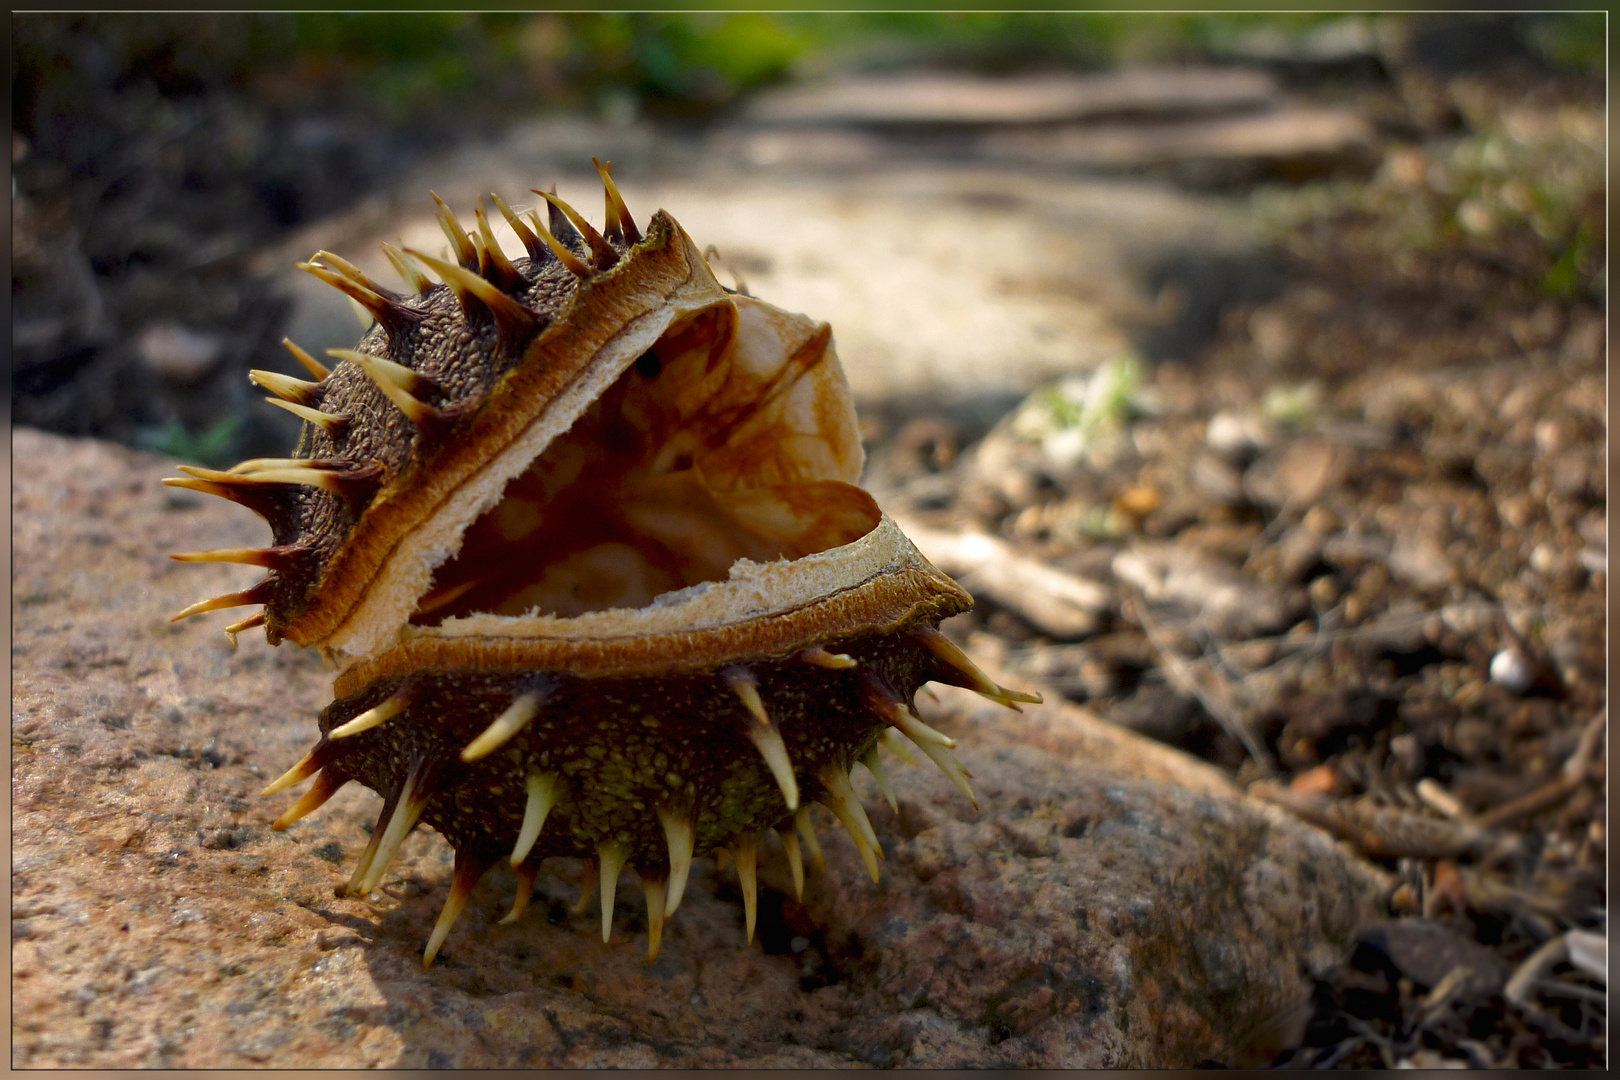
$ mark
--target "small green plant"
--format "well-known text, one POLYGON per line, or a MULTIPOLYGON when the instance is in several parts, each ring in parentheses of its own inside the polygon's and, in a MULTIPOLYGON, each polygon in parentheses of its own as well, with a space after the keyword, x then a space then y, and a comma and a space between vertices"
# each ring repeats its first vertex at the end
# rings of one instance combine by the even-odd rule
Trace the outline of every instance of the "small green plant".
POLYGON ((137 443, 144 449, 163 454, 181 461, 211 467, 225 467, 234 462, 239 455, 237 443, 241 420, 234 416, 225 416, 200 433, 194 433, 180 421, 175 421, 164 427, 141 428, 137 434, 137 443))

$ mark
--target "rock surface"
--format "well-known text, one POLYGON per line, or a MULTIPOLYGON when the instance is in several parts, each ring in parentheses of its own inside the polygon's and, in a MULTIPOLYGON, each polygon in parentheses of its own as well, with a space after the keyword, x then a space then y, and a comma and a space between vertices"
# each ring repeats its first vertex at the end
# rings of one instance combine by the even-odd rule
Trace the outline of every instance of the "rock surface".
POLYGON ((950 691, 924 706, 928 720, 959 735, 980 803, 977 813, 932 769, 893 768, 898 814, 864 789, 887 860, 874 888, 847 840, 823 828, 827 865, 796 902, 780 854, 764 855, 758 942, 746 946, 736 875, 702 858, 656 964, 644 965, 645 912, 631 875, 622 885, 613 945, 601 944, 595 902, 571 914, 580 869, 559 859, 521 922, 497 927, 515 886, 509 875, 487 876, 431 971, 418 959, 449 882, 449 849, 426 831, 408 840, 380 892, 365 900, 333 897, 366 840, 380 800, 352 787, 285 833, 268 827, 292 796, 261 802, 254 794, 305 750, 331 683, 313 656, 247 636, 233 653, 219 634, 223 615, 169 625, 164 617, 196 598, 241 588, 253 575, 242 567, 174 565, 166 552, 262 542, 250 514, 156 484, 173 467, 157 458, 23 430, 13 440, 13 1065, 18 1067, 701 1066, 1178 1066, 1239 1059, 1252 1035, 1305 1002, 1303 969, 1335 955, 1378 915, 1379 875, 1311 829, 1236 794, 1218 771, 1060 705, 1015 715, 950 691))

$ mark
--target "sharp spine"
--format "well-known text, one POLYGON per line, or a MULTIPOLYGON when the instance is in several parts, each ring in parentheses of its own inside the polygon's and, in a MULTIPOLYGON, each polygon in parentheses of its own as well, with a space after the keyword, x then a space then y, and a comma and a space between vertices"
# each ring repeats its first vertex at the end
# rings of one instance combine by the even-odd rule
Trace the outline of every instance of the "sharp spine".
POLYGON ((345 276, 361 286, 383 298, 395 301, 400 299, 399 294, 381 285, 367 275, 354 264, 336 254, 322 249, 311 258, 310 262, 323 261, 333 270, 345 276))
POLYGON ((802 900, 804 883, 804 871, 799 838, 791 827, 777 832, 787 856, 794 885, 796 899, 802 900))
POLYGON ((742 702, 744 706, 758 724, 765 727, 771 727, 771 721, 758 692, 758 682, 747 669, 739 665, 734 665, 722 669, 720 673, 722 679, 733 692, 742 702))
POLYGON ((330 373, 329 369, 300 347, 289 338, 284 337, 281 343, 298 362, 318 381, 326 379, 330 373))
POLYGON ((408 367, 386 358, 350 349, 334 348, 327 350, 327 356, 340 360, 347 360, 360 366, 375 380, 385 380, 397 388, 413 395, 437 389, 437 385, 431 378, 408 367))
POLYGON ((868 704, 883 719, 920 747, 926 742, 954 750, 955 740, 928 726, 884 683, 874 676, 868 675, 863 680, 863 693, 868 704))
MULTIPOLYGON (((359 312, 373 318, 392 334, 407 325, 420 320, 421 314, 407 307, 397 299, 391 298, 394 294, 384 295, 364 285, 344 274, 310 262, 300 262, 295 265, 342 292, 359 307, 359 312)), ((369 321, 362 319, 362 330, 369 329, 369 321)))
POLYGON ((688 880, 694 845, 694 827, 690 818, 675 811, 659 807, 657 814, 666 835, 670 873, 664 912, 666 917, 672 916, 679 906, 688 880))
POLYGON ((935 763, 952 783, 977 809, 978 805, 968 781, 970 776, 950 752, 955 746, 955 740, 932 728, 922 721, 885 685, 878 680, 869 677, 865 687, 867 700, 871 707, 935 763))
POLYGON ((263 488, 256 488, 230 483, 222 483, 188 476, 181 478, 163 478, 161 482, 165 485, 223 498, 243 506, 265 518, 269 519, 286 509, 263 488))
POLYGON ((405 711, 410 706, 410 696, 403 694, 396 694, 377 705, 357 715, 345 723, 331 730, 327 737, 334 740, 348 738, 381 725, 405 711))
POLYGON ((969 782, 970 775, 948 748, 930 743, 919 743, 918 747, 934 762, 964 797, 977 809, 978 805, 969 782))
POLYGON ((249 371, 249 380, 283 400, 302 405, 312 405, 321 387, 321 383, 311 382, 267 370, 254 369, 249 371))
POLYGON ((740 837, 734 844, 732 851, 737 867, 737 871, 743 897, 745 913, 746 941, 751 943, 757 918, 757 837, 740 837))
POLYGON ((255 548, 233 548, 171 554, 170 558, 178 562, 191 563, 226 563, 256 566, 272 570, 283 570, 291 561, 292 553, 301 549, 293 547, 274 547, 265 549, 255 548))
POLYGON ((329 492, 352 504, 363 504, 375 490, 380 467, 374 464, 365 468, 337 471, 331 463, 315 462, 315 467, 291 468, 266 468, 247 473, 237 473, 186 466, 178 468, 209 486, 202 487, 166 478, 166 484, 223 496, 248 506, 268 518, 278 508, 274 502, 262 497, 256 499, 246 492, 278 485, 309 486, 329 492))
POLYGON ((797 781, 782 736, 774 725, 749 725, 747 735, 762 757, 778 786, 787 809, 792 812, 798 808, 800 796, 797 781))
POLYGON ((837 764, 829 763, 822 770, 820 777, 826 798, 823 802, 839 820, 851 837, 874 882, 879 880, 878 861, 884 857, 874 831, 847 774, 837 764))
POLYGON ((903 738, 897 730, 891 727, 883 730, 879 738, 879 744, 897 757, 906 764, 914 768, 919 766, 919 762, 906 745, 903 738))
POLYGON ((435 192, 429 191, 436 205, 438 222, 450 243, 451 249, 462 268, 472 272, 477 270, 477 254, 469 238, 445 202, 435 192))
POLYGON ((238 483, 271 484, 313 487, 347 499, 353 495, 345 474, 320 468, 300 467, 301 468, 265 469, 249 474, 241 474, 235 478, 238 483))
POLYGON ((493 280, 491 276, 494 271, 490 255, 484 242, 478 232, 471 232, 468 237, 474 246, 477 257, 478 268, 475 272, 481 277, 487 281, 493 280))
POLYGON ((628 857, 628 851, 614 840, 598 844, 597 850, 600 867, 600 886, 603 942, 607 943, 611 936, 616 890, 619 875, 628 857))
POLYGON ((493 273, 493 281, 501 289, 508 290, 527 285, 527 280, 501 250, 499 245, 491 230, 481 196, 475 215, 484 250, 488 253, 489 271, 493 273))
POLYGON ((581 889, 580 896, 570 910, 572 914, 577 915, 583 913, 591 896, 596 889, 599 873, 596 859, 586 859, 582 868, 581 889))
POLYGON ((926 724, 902 703, 898 703, 890 714, 892 723, 917 746, 932 745, 948 749, 954 749, 956 745, 954 738, 947 736, 926 724))
POLYGON ((847 654, 839 653, 833 653, 820 646, 813 646, 804 650, 800 654, 801 660, 812 665, 832 670, 840 670, 853 668, 858 666, 858 661, 847 654))
POLYGON ((391 402, 418 428, 428 428, 444 420, 445 412, 418 399, 405 384, 414 388, 424 386, 427 381, 410 369, 386 359, 347 349, 330 349, 328 355, 354 363, 391 402))
POLYGON ((972 661, 964 651, 939 630, 924 625, 912 628, 912 635, 938 660, 949 670, 937 673, 956 675, 955 679, 941 680, 973 691, 990 700, 995 701, 1017 711, 1017 702, 1042 704, 1041 696, 1010 690, 995 683, 972 661))
POLYGON ((329 469, 335 467, 335 463, 324 459, 278 458, 251 458, 238 463, 225 472, 231 476, 247 476, 273 469, 300 468, 306 467, 310 468, 329 469))
POLYGON ((541 691, 533 691, 519 696, 476 738, 461 751, 461 761, 470 763, 481 759, 497 749, 529 723, 538 712, 544 696, 541 691))
POLYGON ((393 813, 388 819, 381 842, 359 887, 359 894, 367 895, 377 888, 386 872, 388 865, 420 817, 428 801, 428 778, 422 766, 417 766, 408 773, 393 813))
POLYGON ((491 198, 525 248, 533 265, 538 266, 551 256, 550 250, 510 207, 497 194, 491 193, 491 198))
POLYGON ((433 930, 423 955, 423 967, 429 968, 469 899, 474 888, 485 870, 485 866, 464 849, 457 851, 451 885, 444 906, 433 930))
POLYGON ((499 920, 499 925, 508 925, 517 922, 527 908, 533 892, 534 883, 539 869, 538 864, 525 863, 514 868, 519 878, 512 909, 506 916, 499 920))
POLYGON ((218 610, 255 604, 267 603, 271 598, 271 585, 274 580, 273 576, 264 580, 247 590, 202 601, 189 606, 170 618, 170 622, 177 622, 192 616, 218 610))
POLYGON ((666 902, 666 883, 661 879, 649 875, 642 878, 646 905, 649 939, 647 963, 651 964, 656 961, 660 949, 663 926, 665 917, 664 910, 666 902))
POLYGON ((433 283, 414 266, 409 261, 400 250, 384 241, 381 246, 385 256, 404 282, 419 296, 424 296, 432 290, 433 283))
POLYGON ((611 162, 599 162, 594 156, 592 160, 603 181, 607 206, 610 231, 615 218, 622 231, 624 241, 631 246, 640 242, 642 237, 627 206, 611 176, 611 162))
MULTIPOLYGON (((611 194, 604 187, 605 195, 605 211, 603 233, 609 242, 616 246, 624 244, 624 230, 620 220, 620 216, 611 194)), ((603 168, 602 163, 593 158, 593 163, 597 167, 599 174, 603 176, 605 185, 607 175, 603 168)))
POLYGON ((509 860, 512 867, 516 868, 525 863, 540 835, 547 817, 558 801, 560 793, 560 776, 556 773, 544 773, 530 772, 525 781, 526 800, 524 813, 518 837, 509 860))
POLYGON ((747 735, 761 755, 778 786, 788 810, 795 811, 799 802, 799 793, 791 762, 781 735, 769 716, 758 691, 757 681, 747 669, 739 665, 733 665, 720 671, 722 679, 741 701, 756 723, 747 727, 747 735))
MULTIPOLYGON (((582 252, 588 248, 583 238, 567 216, 558 207, 547 200, 547 219, 550 232, 571 251, 582 252)), ((557 193, 556 183, 550 185, 549 194, 554 197, 557 193)), ((545 198, 546 193, 531 188, 532 192, 545 198)))
POLYGON ((281 408, 318 427, 330 437, 337 439, 348 424, 348 416, 329 414, 313 408, 274 397, 266 399, 269 404, 281 408))
POLYGON ((872 776, 881 794, 893 810, 898 813, 897 799, 890 780, 879 756, 875 745, 860 762, 872 776))
POLYGON ((324 804, 351 779, 345 776, 333 777, 329 771, 322 771, 316 778, 315 783, 305 795, 291 808, 275 819, 271 826, 274 831, 283 831, 291 825, 305 817, 324 804))
POLYGON ((499 331, 513 341, 518 341, 530 334, 539 323, 537 314, 510 297, 477 273, 426 255, 414 249, 406 249, 409 254, 437 273, 453 291, 465 314, 470 320, 475 310, 472 305, 476 300, 495 320, 499 331))
POLYGON ((811 857, 812 862, 818 872, 825 873, 825 859, 815 829, 808 804, 804 804, 795 812, 794 819, 795 827, 811 857))
POLYGON ((260 793, 260 797, 269 797, 294 786, 320 771, 331 756, 330 745, 323 741, 310 751, 283 774, 265 787, 260 793))
POLYGON ((541 223, 537 215, 531 215, 531 219, 538 230, 539 237, 546 245, 559 262, 579 279, 586 279, 592 276, 592 269, 556 237, 551 230, 541 223))
POLYGON ((389 819, 394 806, 398 802, 397 798, 391 801, 386 801, 380 816, 373 828, 371 838, 358 860, 349 880, 343 888, 347 895, 358 894, 360 884, 376 855, 384 833, 384 825, 389 819))
POLYGON ((568 220, 586 241, 597 270, 604 270, 617 263, 618 255, 603 235, 599 232, 580 214, 568 204, 553 194, 532 189, 554 207, 562 212, 568 220))
POLYGON ((237 647, 237 635, 243 631, 264 625, 266 618, 266 614, 262 611, 245 618, 224 628, 224 633, 227 637, 233 650, 237 647))

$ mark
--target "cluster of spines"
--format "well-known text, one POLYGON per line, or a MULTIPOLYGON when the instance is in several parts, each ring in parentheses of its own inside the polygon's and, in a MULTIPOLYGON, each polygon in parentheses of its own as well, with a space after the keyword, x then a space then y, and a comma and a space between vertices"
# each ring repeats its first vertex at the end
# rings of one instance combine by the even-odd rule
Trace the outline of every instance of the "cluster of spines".
MULTIPOLYGON (((801 851, 807 849, 818 869, 825 864, 787 749, 747 667, 737 663, 715 673, 741 703, 749 717, 749 736, 780 792, 793 824, 777 830, 798 895, 803 896, 804 870, 801 851)), ((938 765, 955 787, 976 806, 968 774, 953 755, 954 740, 926 724, 877 672, 856 673, 864 706, 886 726, 860 760, 890 806, 899 809, 878 751, 881 746, 912 765, 918 764, 905 745, 908 741, 938 765)), ((261 793, 269 797, 314 776, 316 782, 300 800, 272 824, 281 831, 320 807, 352 778, 341 771, 340 743, 386 723, 410 710, 416 692, 408 679, 391 696, 330 730, 309 753, 261 793)), ((388 865, 426 807, 442 764, 424 759, 405 772, 403 781, 385 800, 378 823, 347 884, 347 893, 365 896, 379 886, 388 865)), ((668 846, 667 878, 661 868, 641 874, 647 900, 650 963, 659 952, 663 923, 681 903, 694 851, 697 824, 688 816, 658 807, 654 810, 668 846)), ((539 864, 530 858, 548 817, 567 793, 558 773, 532 770, 525 778, 525 808, 508 861, 520 877, 513 909, 501 922, 514 922, 527 906, 539 864)), ((846 829, 874 882, 878 881, 882 847, 851 782, 849 769, 829 760, 815 770, 816 797, 846 829)), ((968 689, 1009 707, 1041 700, 994 684, 944 633, 921 623, 904 632, 932 657, 929 678, 968 689)), ((547 689, 525 689, 458 754, 464 764, 489 756, 524 729, 546 707, 547 689)), ((423 955, 430 966, 479 878, 493 865, 464 844, 457 850, 450 893, 423 955)), ((616 881, 630 854, 620 843, 610 840, 598 843, 594 862, 589 862, 577 914, 600 884, 603 940, 610 939, 616 881)), ((757 904, 756 870, 761 833, 738 837, 722 850, 736 865, 744 901, 747 938, 752 940, 757 904)), ((802 663, 835 670, 859 669, 860 660, 817 646, 796 654, 802 663)))
MULTIPOLYGON (((513 356, 548 324, 548 317, 513 297, 533 284, 529 275, 500 250, 481 199, 475 213, 477 230, 465 231, 449 207, 433 192, 439 223, 449 241, 452 261, 383 243, 383 252, 413 292, 411 297, 387 288, 341 257, 324 250, 297 266, 349 296, 375 320, 391 342, 399 343, 417 328, 427 310, 416 301, 438 289, 419 267, 431 269, 455 298, 469 324, 492 319, 503 354, 513 356)), ((305 580, 314 578, 308 562, 318 556, 307 539, 299 537, 297 507, 304 491, 321 491, 339 500, 353 520, 364 511, 386 480, 381 463, 314 456, 252 459, 225 471, 180 465, 186 476, 166 478, 163 483, 234 501, 268 519, 274 540, 269 548, 229 548, 172 555, 178 561, 236 563, 263 567, 271 573, 252 588, 195 603, 173 616, 174 621, 216 610, 274 602, 281 579, 301 561, 305 580)), ((593 160, 604 184, 606 219, 602 233, 553 192, 534 191, 548 203, 548 225, 532 210, 521 218, 497 195, 490 196, 528 252, 530 270, 556 261, 583 283, 613 266, 642 237, 610 174, 611 164, 593 160)), ((466 410, 468 405, 431 404, 443 391, 432 377, 391 359, 355 349, 329 349, 326 355, 357 368, 423 435, 432 434, 466 410)), ((322 409, 332 369, 286 338, 283 343, 314 381, 255 368, 248 379, 271 394, 267 401, 307 422, 335 446, 345 439, 352 417, 322 409)), ((238 633, 265 624, 264 610, 225 628, 233 647, 238 633)))

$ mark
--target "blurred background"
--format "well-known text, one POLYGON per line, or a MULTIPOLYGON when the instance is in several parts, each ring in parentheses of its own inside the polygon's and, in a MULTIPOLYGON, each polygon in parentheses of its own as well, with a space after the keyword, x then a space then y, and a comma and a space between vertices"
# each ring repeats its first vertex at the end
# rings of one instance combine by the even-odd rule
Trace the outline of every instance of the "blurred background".
MULTIPOLYGON (((1601 14, 1360 15, 837 14, 14 15, 12 416, 18 424, 95 437, 211 466, 289 451, 298 422, 259 401, 248 368, 302 372, 279 345, 284 334, 311 351, 352 345, 361 330, 349 301, 292 266, 325 247, 389 281, 378 241, 440 247, 429 188, 470 224, 476 198, 494 191, 521 209, 549 184, 594 219, 602 200, 589 158, 605 158, 638 218, 665 207, 714 258, 720 280, 830 323, 861 412, 869 488, 928 556, 972 590, 978 606, 945 628, 986 665, 1225 768, 1235 781, 1336 832, 1391 874, 1390 918, 1318 979, 1313 1009, 1252 1059, 1284 1065, 1533 1067, 1606 1064, 1605 975, 1547 952, 1567 935, 1605 933, 1606 241, 1606 18, 1601 14)), ((164 513, 195 507, 173 492, 164 513)))
POLYGON ((311 282, 298 282, 289 264, 323 246, 375 265, 375 239, 393 239, 424 219, 430 185, 470 220, 468 200, 505 179, 504 197, 587 173, 591 154, 613 159, 626 187, 661 202, 763 295, 831 319, 852 369, 895 368, 855 382, 866 400, 981 390, 1004 405, 1045 376, 1091 366, 1127 345, 1158 355, 1195 351, 1225 308, 1274 288, 1278 267, 1245 228, 1248 202, 1277 191, 1288 226, 1352 211, 1344 180, 1386 169, 1397 182, 1422 169, 1404 150, 1444 134, 1462 156, 1444 190, 1396 182, 1404 243, 1470 245, 1553 293, 1594 297, 1601 258, 1601 162, 1595 146, 1563 145, 1570 158, 1532 184, 1503 185, 1517 155, 1543 155, 1539 139, 1494 130, 1486 97, 1447 89, 1457 78, 1506 71, 1521 84, 1602 77, 1602 16, 1479 17, 952 14, 20 15, 13 24, 13 417, 19 422, 218 463, 291 445, 293 420, 255 405, 244 372, 283 365, 282 334, 314 333, 308 348, 349 344, 311 282), (924 253, 877 253, 863 291, 859 247, 888 243, 891 217, 918 212, 938 229, 962 228, 959 262, 990 258, 995 271, 958 280, 924 253), (869 326, 893 294, 909 317, 934 304, 957 321, 908 349, 896 327, 869 326), (770 217, 700 235, 712 218, 775 210, 768 193, 799 188, 787 251, 773 252, 770 217), (921 379, 952 342, 962 369, 1009 366, 1020 377, 921 379), (738 211, 668 200, 671 186, 730 197, 738 211), (1220 200, 1176 200, 1176 191, 1224 192, 1220 200), (847 277, 801 264, 853 264, 847 277), (1181 317, 1143 325, 1179 302, 1181 317), (866 215, 838 203, 867 197, 866 215))

